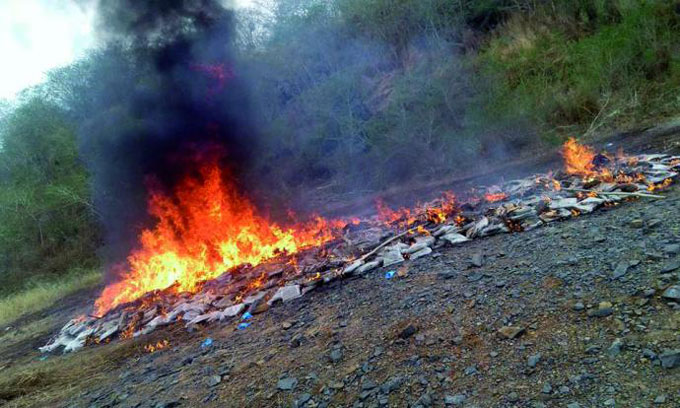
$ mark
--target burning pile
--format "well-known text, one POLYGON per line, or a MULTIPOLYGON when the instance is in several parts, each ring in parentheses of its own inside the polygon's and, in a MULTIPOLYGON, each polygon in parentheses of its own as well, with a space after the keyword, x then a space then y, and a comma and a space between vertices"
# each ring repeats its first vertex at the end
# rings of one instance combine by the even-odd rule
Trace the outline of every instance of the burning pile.
POLYGON ((279 303, 297 298, 319 286, 340 278, 361 275, 382 266, 387 266, 429 255, 436 249, 499 233, 527 231, 550 222, 567 219, 640 196, 659 197, 650 193, 669 186, 680 172, 680 157, 664 155, 610 156, 595 153, 592 149, 570 140, 564 145, 565 171, 534 176, 476 190, 462 198, 446 192, 441 198, 415 208, 392 210, 379 201, 377 217, 349 222, 339 220, 329 221, 319 217, 312 221, 283 228, 258 215, 249 201, 241 196, 214 160, 207 160, 198 173, 182 180, 170 196, 152 189, 148 208, 157 220, 155 228, 144 230, 139 238, 140 247, 131 253, 128 260, 130 268, 119 281, 108 286, 96 302, 94 316, 83 316, 72 320, 40 351, 51 352, 63 346, 65 352, 77 350, 88 344, 140 336, 162 326, 181 322, 188 327, 235 318, 243 313, 249 318, 279 303))
POLYGON ((284 253, 293 254, 303 248, 322 245, 337 236, 339 230, 347 224, 340 220, 329 222, 319 216, 311 222, 283 228, 256 214, 256 209, 247 198, 243 197, 218 164, 218 158, 213 155, 202 162, 196 175, 184 177, 175 187, 172 196, 152 189, 148 205, 149 211, 158 222, 153 229, 143 230, 139 237, 140 247, 132 252, 128 258, 129 270, 121 273, 122 279, 107 287, 95 303, 95 315, 102 316, 117 306, 134 301, 149 292, 171 288, 173 292, 196 292, 204 282, 217 277, 233 267, 245 264, 256 265, 284 253))

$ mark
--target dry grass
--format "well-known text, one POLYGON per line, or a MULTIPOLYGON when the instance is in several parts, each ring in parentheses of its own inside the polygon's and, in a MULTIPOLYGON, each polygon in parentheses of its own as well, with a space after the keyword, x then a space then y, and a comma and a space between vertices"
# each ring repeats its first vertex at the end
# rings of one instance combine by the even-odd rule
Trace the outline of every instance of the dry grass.
POLYGON ((32 361, 28 364, 20 365, 0 371, 0 403, 4 400, 12 406, 22 407, 37 406, 50 406, 76 395, 83 390, 91 389, 97 384, 103 384, 110 376, 110 372, 119 366, 123 361, 143 353, 140 345, 135 341, 131 341, 84 350, 65 356, 53 356, 44 361, 32 361))
POLYGON ((91 271, 86 273, 75 276, 71 276, 57 281, 45 282, 38 282, 34 284, 27 290, 10 295, 0 299, 0 326, 12 322, 23 315, 35 312, 48 307, 58 300, 81 289, 93 287, 101 282, 101 274, 97 271, 91 271))
POLYGON ((537 24, 530 18, 521 14, 517 14, 512 16, 504 23, 502 29, 498 31, 503 34, 503 41, 497 44, 498 48, 496 51, 502 59, 515 58, 519 52, 526 51, 533 49, 537 40, 540 36, 545 35, 545 28, 537 24))

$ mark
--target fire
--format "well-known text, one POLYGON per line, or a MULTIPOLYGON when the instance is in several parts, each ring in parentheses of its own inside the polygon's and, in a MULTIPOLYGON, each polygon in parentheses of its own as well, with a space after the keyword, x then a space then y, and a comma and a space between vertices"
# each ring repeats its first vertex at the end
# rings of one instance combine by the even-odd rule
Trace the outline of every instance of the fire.
POLYGON ((168 340, 163 340, 155 343, 148 344, 144 346, 145 351, 149 353, 153 353, 154 352, 165 348, 169 346, 169 344, 168 340))
POLYGON ((248 284, 248 288, 252 290, 258 289, 264 285, 266 279, 266 275, 265 274, 261 274, 258 278, 252 281, 248 284))
POLYGON ((335 238, 347 222, 336 220, 332 222, 318 216, 311 221, 285 228, 269 221, 258 214, 252 203, 238 192, 236 186, 227 173, 220 168, 217 155, 201 161, 196 172, 183 178, 169 194, 156 189, 151 189, 148 204, 149 213, 157 220, 155 226, 142 231, 138 238, 139 244, 127 258, 127 267, 120 280, 106 287, 95 303, 94 313, 100 316, 118 305, 136 300, 148 292, 170 288, 178 292, 198 290, 202 282, 219 276, 232 267, 243 264, 256 265, 281 254, 292 254, 308 247, 321 245, 335 238))
POLYGON ((666 179, 661 183, 655 184, 652 183, 648 185, 647 189, 649 192, 653 192, 658 190, 662 190, 666 188, 672 184, 673 180, 670 178, 666 179))
POLYGON ((314 276, 307 278, 307 281, 310 282, 316 281, 321 279, 321 273, 319 272, 317 272, 314 276))
POLYGON ((440 224, 445 222, 447 218, 447 216, 446 212, 439 208, 428 208, 426 211, 428 221, 430 221, 436 224, 440 224))
POLYGON ((442 197, 433 202, 426 205, 419 204, 412 209, 404 207, 394 210, 390 208, 380 199, 376 199, 376 208, 378 216, 378 220, 386 224, 395 224, 401 227, 410 227, 415 223, 419 221, 427 221, 436 224, 442 224, 451 216, 458 212, 457 200, 456 196, 453 192, 447 191, 442 194, 442 197))
POLYGON ((565 160, 565 167, 568 174, 577 175, 586 177, 595 175, 595 166, 592 162, 596 155, 593 149, 587 146, 579 144, 574 138, 569 138, 563 146, 562 153, 565 160))
POLYGON ((552 186, 553 190, 557 191, 561 191, 562 187, 561 182, 555 179, 552 179, 551 182, 552 182, 552 186))
POLYGON ((418 225, 415 230, 418 234, 427 236, 430 235, 430 232, 427 230, 421 225, 418 225))
POLYGON ((381 199, 376 199, 376 202, 375 202, 379 220, 387 224, 390 224, 398 222, 400 224, 404 224, 405 226, 409 226, 416 222, 416 218, 410 208, 401 208, 397 210, 393 210, 381 199))
POLYGON ((491 203, 503 200, 507 198, 508 196, 506 193, 502 192, 498 193, 489 193, 485 194, 485 199, 486 201, 491 203))
POLYGON ((580 200, 582 200, 588 198, 594 198, 598 196, 597 192, 595 191, 589 191, 587 192, 578 192, 576 193, 576 197, 580 200))

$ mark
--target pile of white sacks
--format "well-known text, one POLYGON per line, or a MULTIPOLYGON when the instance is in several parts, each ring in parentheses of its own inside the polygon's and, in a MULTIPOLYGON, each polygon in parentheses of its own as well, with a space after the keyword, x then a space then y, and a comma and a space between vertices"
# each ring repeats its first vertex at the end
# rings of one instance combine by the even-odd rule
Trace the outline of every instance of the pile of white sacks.
MULTIPOLYGON (((70 321, 40 350, 47 353, 61 349, 65 352, 75 351, 89 344, 105 343, 115 339, 142 336, 162 326, 181 323, 188 327, 232 320, 241 322, 278 304, 299 298, 320 285, 339 279, 364 274, 376 269, 427 256, 438 248, 462 244, 469 240, 501 233, 526 231, 554 221, 592 212, 600 207, 619 203, 628 197, 617 193, 649 192, 650 186, 667 185, 680 173, 680 156, 658 155, 631 156, 623 162, 612 162, 608 164, 612 174, 629 175, 628 182, 608 182, 569 175, 537 175, 507 182, 491 188, 481 188, 480 192, 504 192, 507 198, 491 203, 477 198, 458 204, 455 213, 449 213, 446 222, 439 224, 427 221, 425 217, 408 226, 399 223, 387 224, 374 218, 347 229, 345 236, 320 248, 311 248, 295 255, 295 262, 291 262, 290 256, 282 256, 267 263, 255 266, 246 265, 227 271, 220 277, 208 282, 196 293, 175 293, 171 289, 153 292, 130 304, 119 306, 101 317, 81 316, 70 321), (409 233, 399 234, 409 228, 409 233)), ((422 207, 443 208, 443 202, 436 200, 422 207)))

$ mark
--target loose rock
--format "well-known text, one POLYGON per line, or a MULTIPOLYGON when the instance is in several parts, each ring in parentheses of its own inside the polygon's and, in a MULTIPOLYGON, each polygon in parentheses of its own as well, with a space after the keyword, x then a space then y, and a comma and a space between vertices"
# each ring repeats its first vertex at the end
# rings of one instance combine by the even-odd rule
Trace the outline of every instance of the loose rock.
POLYGON ((517 326, 505 326, 498 330, 498 333, 504 338, 509 339, 513 339, 517 337, 522 334, 525 330, 524 328, 517 326))
POLYGON ((466 399, 465 395, 461 394, 458 394, 453 396, 447 395, 445 397, 445 401, 444 401, 446 405, 451 405, 458 406, 462 405, 465 401, 466 399))
POLYGON ((673 301, 680 301, 680 286, 676 285, 668 288, 663 292, 662 297, 673 301))
POLYGON ((680 350, 666 350, 658 356, 659 359, 663 368, 671 369, 680 366, 680 350))
POLYGON ((280 379, 278 382, 277 386, 279 390, 288 391, 293 390, 296 386, 298 382, 296 378, 292 377, 285 377, 287 378, 280 379))

